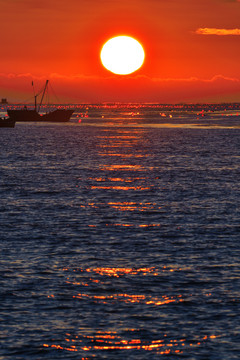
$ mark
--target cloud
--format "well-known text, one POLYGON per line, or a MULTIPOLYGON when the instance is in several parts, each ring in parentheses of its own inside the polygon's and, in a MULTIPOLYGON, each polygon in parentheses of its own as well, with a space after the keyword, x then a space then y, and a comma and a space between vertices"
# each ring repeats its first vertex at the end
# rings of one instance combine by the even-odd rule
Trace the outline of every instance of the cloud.
POLYGON ((240 35, 240 29, 237 28, 233 29, 227 29, 209 28, 198 28, 196 31, 197 34, 202 35, 216 35, 220 36, 233 35, 240 35))
MULTIPOLYGON (((172 78, 165 79, 142 76, 122 77, 98 77, 81 75, 65 76, 56 73, 48 75, 55 93, 57 93, 57 98, 50 99, 52 102, 73 103, 80 103, 119 102, 152 102, 167 103, 190 102, 203 102, 208 101, 217 102, 238 101, 239 97, 240 79, 227 77, 222 75, 217 75, 208 79, 200 79, 196 77, 177 79, 172 78)), ((0 74, 0 92, 8 99, 9 103, 29 102, 33 101, 32 87, 31 84, 33 79, 35 83, 35 90, 42 88, 45 79, 26 73, 24 74, 0 74)))

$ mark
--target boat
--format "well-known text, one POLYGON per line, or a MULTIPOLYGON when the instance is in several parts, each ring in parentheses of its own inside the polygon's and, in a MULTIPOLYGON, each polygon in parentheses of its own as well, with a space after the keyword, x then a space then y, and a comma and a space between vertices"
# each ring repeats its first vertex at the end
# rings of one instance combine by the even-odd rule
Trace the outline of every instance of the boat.
POLYGON ((47 80, 43 91, 36 95, 34 95, 35 100, 35 104, 34 109, 28 109, 26 105, 23 108, 19 109, 8 109, 7 111, 9 118, 10 119, 14 120, 16 122, 22 122, 20 121, 29 122, 68 122, 70 119, 75 109, 55 109, 44 114, 41 114, 40 111, 45 94, 48 86, 49 80, 47 80), (41 93, 42 95, 41 100, 39 105, 37 107, 37 98, 41 93))
POLYGON ((15 126, 15 120, 8 118, 0 118, 0 128, 3 127, 14 128, 15 126))

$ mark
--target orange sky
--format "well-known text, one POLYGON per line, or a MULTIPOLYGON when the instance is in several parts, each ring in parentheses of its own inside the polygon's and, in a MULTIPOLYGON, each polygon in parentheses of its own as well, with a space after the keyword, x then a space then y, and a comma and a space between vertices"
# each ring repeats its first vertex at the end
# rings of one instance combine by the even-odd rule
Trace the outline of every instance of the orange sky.
POLYGON ((21 102, 32 96, 31 81, 35 80, 36 87, 41 87, 48 77, 60 100, 76 103, 89 102, 117 101, 174 103, 179 102, 194 102, 209 101, 213 102, 240 101, 240 0, 76 0, 0 0, 1 18, 0 97, 7 97, 9 102, 21 102), (103 43, 109 38, 117 35, 129 35, 138 39, 145 48, 146 56, 145 62, 141 69, 130 75, 124 76, 114 75, 101 66, 99 55, 103 43))

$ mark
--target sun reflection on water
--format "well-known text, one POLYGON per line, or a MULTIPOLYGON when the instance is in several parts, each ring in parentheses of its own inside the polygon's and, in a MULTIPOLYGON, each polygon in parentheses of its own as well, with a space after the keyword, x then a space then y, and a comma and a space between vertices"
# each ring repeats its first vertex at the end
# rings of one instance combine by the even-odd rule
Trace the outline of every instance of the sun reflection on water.
POLYGON ((143 171, 143 166, 141 165, 122 164, 103 164, 101 168, 102 170, 106 171, 114 171, 118 170, 125 171, 132 171, 130 170, 137 171, 143 171))
MULTIPOLYGON (((81 209, 96 212, 106 209, 117 216, 108 220, 100 221, 100 223, 87 223, 88 228, 122 228, 125 232, 129 228, 147 230, 152 229, 157 232, 162 225, 158 220, 147 222, 146 213, 162 212, 162 206, 155 201, 151 201, 151 197, 141 198, 142 191, 150 195, 154 185, 144 175, 144 171, 150 173, 155 168, 141 160, 148 156, 146 151, 136 146, 144 135, 144 130, 115 130, 114 135, 111 129, 104 129, 104 134, 97 135, 97 153, 100 158, 96 166, 98 173, 88 177, 87 189, 94 194, 94 199, 80 205, 81 209), (135 192, 139 195, 133 199, 114 197, 123 191, 135 192), (125 213, 134 213, 145 215, 138 221, 130 218, 126 221, 125 213), (111 196, 98 199, 96 194, 109 193, 111 196)), ((66 277, 64 283, 71 291, 70 296, 76 307, 80 304, 85 309, 96 309, 105 307, 114 313, 120 309, 124 315, 131 309, 134 313, 146 308, 148 312, 161 312, 168 308, 172 309, 183 305, 192 300, 195 295, 175 292, 170 293, 166 290, 158 293, 141 293, 141 287, 126 289, 113 283, 137 278, 138 282, 144 281, 161 282, 164 277, 171 277, 173 273, 182 272, 182 268, 173 265, 160 268, 152 267, 117 267, 105 266, 81 268, 83 267, 70 268, 66 267, 61 270, 66 277), (108 287, 111 282, 111 291, 108 287)), ((152 334, 148 337, 143 335, 140 328, 124 328, 120 326, 117 331, 109 326, 108 331, 101 331, 97 328, 80 330, 74 334, 67 332, 64 340, 43 344, 44 348, 54 349, 58 351, 78 352, 82 359, 98 358, 102 352, 106 352, 116 350, 124 352, 122 356, 127 358, 130 351, 153 352, 157 355, 177 355, 189 353, 189 349, 198 347, 207 342, 214 341, 216 335, 193 336, 175 337, 166 333, 152 334)), ((55 294, 48 295, 49 301, 57 301, 55 294)), ((205 292, 202 297, 210 297, 211 293, 205 292)))
POLYGON ((125 183, 133 182, 139 180, 143 180, 143 178, 136 177, 132 178, 127 178, 115 177, 111 177, 105 178, 100 177, 96 178, 90 178, 88 179, 93 180, 99 182, 108 182, 106 181, 115 182, 127 182, 125 183))
POLYGON ((154 203, 146 203, 138 202, 140 203, 132 202, 109 202, 108 205, 117 210, 122 211, 133 211, 137 210, 142 212, 152 210, 160 209, 162 208, 156 205, 158 204, 154 203))
MULTIPOLYGON (((135 337, 131 339, 124 338, 115 331, 109 332, 98 331, 95 335, 82 335, 80 334, 75 336, 70 333, 66 333, 61 345, 59 344, 43 344, 43 348, 53 348, 57 350, 63 350, 71 352, 82 352, 80 353, 89 352, 90 358, 96 357, 99 351, 117 350, 128 351, 138 350, 153 351, 158 355, 171 354, 182 354, 189 349, 198 347, 207 342, 213 341, 218 336, 212 335, 206 335, 202 337, 193 337, 189 339, 184 338, 174 339, 168 337, 165 333, 161 339, 149 340, 142 339, 137 337, 139 331, 136 329, 128 329, 125 331, 135 337)), ((89 359, 85 357, 81 359, 89 359)))
POLYGON ((139 154, 130 154, 114 153, 100 153, 97 155, 102 156, 115 157, 119 157, 124 159, 125 158, 142 158, 146 156, 147 155, 139 154))
MULTIPOLYGON (((84 328, 75 333, 67 332, 62 340, 53 340, 43 344, 43 348, 57 351, 74 352, 78 352, 82 359, 87 359, 98 358, 102 352, 106 352, 116 350, 124 352, 123 356, 127 356, 127 352, 140 351, 152 352, 157 355, 175 355, 188 353, 193 349, 213 341, 218 337, 214 334, 207 334, 200 336, 193 335, 188 337, 173 337, 169 334, 165 333, 155 334, 151 334, 150 338, 143 336, 141 329, 121 327, 117 330, 110 328, 104 331, 96 329, 96 331, 84 328)), ((71 287, 73 301, 89 304, 90 308, 99 305, 114 309, 124 308, 129 309, 129 306, 141 308, 143 305, 151 308, 175 306, 191 299, 194 295, 188 294, 187 297, 181 294, 170 295, 166 294, 159 296, 148 294, 144 294, 124 293, 118 292, 110 294, 102 286, 108 282, 106 278, 125 278, 138 277, 156 278, 165 273, 170 275, 174 272, 181 272, 183 269, 176 266, 164 266, 159 269, 152 267, 115 267, 63 268, 58 270, 67 275, 65 283, 71 287), (79 291, 78 288, 82 290, 85 288, 86 291, 79 291)), ((57 295, 48 295, 49 301, 57 301, 57 295)), ((212 293, 204 293, 203 296, 209 297, 212 293)))
POLYGON ((144 191, 142 190, 147 190, 151 189, 151 187, 135 186, 91 186, 91 189, 96 190, 96 189, 103 190, 122 190, 126 191, 131 190, 139 190, 144 191))
POLYGON ((98 303, 107 304, 110 302, 123 302, 126 304, 130 303, 134 304, 139 303, 143 303, 146 305, 153 305, 157 306, 166 305, 172 303, 183 302, 182 295, 175 296, 171 296, 163 295, 161 298, 142 295, 121 294, 105 295, 107 296, 101 295, 91 295, 83 293, 79 293, 75 296, 73 296, 73 298, 78 299, 88 299, 94 301, 98 303))
POLYGON ((74 268, 76 269, 64 268, 61 270, 66 271, 70 271, 74 272, 85 273, 83 272, 94 274, 98 274, 102 276, 110 276, 117 277, 125 275, 138 275, 140 274, 144 276, 147 275, 157 276, 162 272, 167 271, 171 271, 180 270, 182 269, 173 268, 169 268, 165 266, 160 270, 158 270, 154 267, 132 268, 128 268, 118 267, 120 268, 113 267, 109 267, 87 268, 74 268))

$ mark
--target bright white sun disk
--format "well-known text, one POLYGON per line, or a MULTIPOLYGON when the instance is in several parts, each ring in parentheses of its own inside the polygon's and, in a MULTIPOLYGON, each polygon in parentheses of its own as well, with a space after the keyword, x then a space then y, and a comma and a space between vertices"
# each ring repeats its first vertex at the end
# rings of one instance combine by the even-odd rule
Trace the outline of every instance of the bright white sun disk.
POLYGON ((145 55, 144 50, 141 44, 135 39, 131 37, 127 36, 117 36, 107 41, 102 48, 100 56, 103 66, 108 70, 116 74, 122 75, 126 75, 131 73, 135 71, 141 67, 144 61, 145 55))

